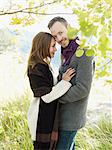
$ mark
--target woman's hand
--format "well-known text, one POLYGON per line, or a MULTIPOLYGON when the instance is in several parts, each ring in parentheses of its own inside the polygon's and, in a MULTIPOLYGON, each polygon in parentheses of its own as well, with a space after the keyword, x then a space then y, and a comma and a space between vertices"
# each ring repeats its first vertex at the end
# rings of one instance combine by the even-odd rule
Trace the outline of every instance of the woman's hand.
POLYGON ((67 70, 64 74, 63 73, 62 79, 68 81, 70 81, 72 77, 76 74, 74 69, 70 68, 68 69, 67 70))

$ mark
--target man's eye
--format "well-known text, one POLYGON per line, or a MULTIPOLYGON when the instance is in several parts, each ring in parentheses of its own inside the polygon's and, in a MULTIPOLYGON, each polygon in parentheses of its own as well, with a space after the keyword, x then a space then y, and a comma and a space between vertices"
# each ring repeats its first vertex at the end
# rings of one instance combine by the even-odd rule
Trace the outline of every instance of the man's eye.
POLYGON ((59 32, 59 36, 60 35, 64 32, 59 32))

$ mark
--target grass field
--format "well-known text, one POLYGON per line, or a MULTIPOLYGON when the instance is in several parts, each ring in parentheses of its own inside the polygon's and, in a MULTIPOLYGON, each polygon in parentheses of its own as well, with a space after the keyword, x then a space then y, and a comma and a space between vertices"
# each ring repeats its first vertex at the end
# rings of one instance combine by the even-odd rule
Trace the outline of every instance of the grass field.
MULTIPOLYGON (((0 121, 1 119, 0 126, 0 150, 32 150, 33 146, 32 147, 32 142, 30 136, 27 123, 27 112, 29 105, 29 100, 30 96, 27 94, 22 95, 20 98, 16 97, 5 105, 0 107, 0 121)), ((76 150, 111 150, 112 148, 112 120, 109 119, 111 118, 101 118, 101 120, 99 120, 97 124, 87 124, 85 128, 81 129, 77 135, 76 140, 76 150)))

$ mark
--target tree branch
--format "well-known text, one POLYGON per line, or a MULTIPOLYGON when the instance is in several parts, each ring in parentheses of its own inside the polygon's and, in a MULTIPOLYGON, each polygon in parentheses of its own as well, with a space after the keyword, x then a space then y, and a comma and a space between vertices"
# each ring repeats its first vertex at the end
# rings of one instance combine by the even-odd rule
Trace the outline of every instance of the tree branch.
POLYGON ((32 14, 45 15, 55 15, 62 14, 69 15, 73 15, 73 13, 41 13, 30 11, 15 11, 11 12, 8 12, 0 13, 0 15, 12 15, 18 13, 25 13, 32 14))
MULTIPOLYGON (((49 3, 46 3, 46 4, 41 4, 39 6, 31 7, 30 8, 24 8, 24 9, 16 10, 16 11, 7 11, 5 12, 5 11, 0 11, 0 14, 2 16, 2 15, 11 15, 11 14, 17 14, 17 13, 32 13, 32 14, 47 15, 47 14, 44 14, 44 13, 38 13, 34 11, 30 11, 32 8, 34 10, 45 6, 50 5, 55 3, 58 2, 58 0, 57 1, 56 0, 52 2, 49 3), (27 10, 29 10, 27 11, 27 10)), ((49 14, 48 15, 49 15, 49 14)))

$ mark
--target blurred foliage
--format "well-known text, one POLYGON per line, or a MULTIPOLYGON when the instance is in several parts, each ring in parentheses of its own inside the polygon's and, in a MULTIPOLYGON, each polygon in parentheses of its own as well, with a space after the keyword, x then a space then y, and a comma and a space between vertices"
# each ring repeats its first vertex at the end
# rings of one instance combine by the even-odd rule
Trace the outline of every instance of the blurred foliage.
MULTIPOLYGON (((79 22, 79 27, 76 29, 75 27, 71 27, 68 31, 69 38, 73 38, 74 36, 72 35, 79 35, 80 39, 79 44, 80 45, 76 53, 77 56, 79 57, 83 55, 83 49, 85 50, 86 48, 86 55, 89 56, 93 55, 95 56, 96 64, 96 71, 95 76, 96 78, 101 77, 107 76, 108 78, 112 72, 112 27, 112 1, 110 0, 98 0, 100 1, 94 0, 86 1, 83 8, 77 1, 71 0, 69 4, 67 0, 64 1, 66 7, 72 7, 70 8, 74 11, 72 12, 77 16, 78 24, 79 22)), ((111 82, 112 80, 108 80, 111 82)))

